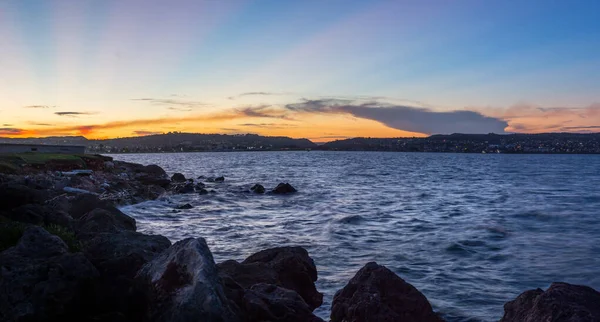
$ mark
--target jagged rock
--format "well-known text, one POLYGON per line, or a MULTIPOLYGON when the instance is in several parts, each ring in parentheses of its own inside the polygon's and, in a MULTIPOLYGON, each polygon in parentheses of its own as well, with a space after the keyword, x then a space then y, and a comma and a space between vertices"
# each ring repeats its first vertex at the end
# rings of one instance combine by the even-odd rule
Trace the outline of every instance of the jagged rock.
POLYGON ((251 191, 255 192, 256 193, 261 194, 265 193, 265 187, 260 184, 255 184, 255 185, 251 187, 251 191))
POLYGON ((174 173, 171 178, 171 181, 180 183, 185 182, 186 182, 186 179, 184 175, 180 173, 174 173))
POLYGON ((563 321, 567 322, 586 321, 600 321, 600 293, 590 287, 563 283, 552 283, 550 287, 545 291, 539 289, 526 291, 520 295, 514 300, 506 303, 504 307, 505 312, 501 322, 512 322, 563 321))
POLYGON ((176 243, 141 268, 136 277, 139 287, 140 294, 144 294, 144 318, 151 321, 170 321, 175 322, 192 321, 223 322, 239 320, 233 311, 222 287, 212 255, 204 239, 200 238, 196 239, 188 238, 176 243))
POLYGON ((370 262, 360 269, 344 288, 336 292, 332 303, 331 322, 344 322, 348 321, 359 322, 377 321, 438 322, 443 321, 433 311, 431 306, 425 296, 414 287, 385 267, 379 265, 374 262, 370 262))
POLYGON ((157 199, 166 193, 166 191, 163 187, 156 185, 148 185, 144 192, 144 197, 145 197, 150 200, 153 200, 157 199))
POLYGON ((225 180, 226 179, 222 176, 218 177, 213 180, 216 182, 224 182, 225 180))
POLYGON ((104 232, 117 232, 123 230, 136 231, 136 224, 135 219, 126 215, 116 208, 113 207, 112 209, 100 208, 95 209, 80 218, 77 227, 78 235, 90 234, 104 232))
POLYGON ((205 186, 205 184, 201 182, 197 182, 195 186, 195 189, 198 190, 203 189, 205 186))
POLYGON ((176 209, 183 210, 191 209, 194 207, 191 204, 187 203, 176 207, 176 209))
POLYGON ((0 210, 9 210, 23 205, 30 204, 41 204, 47 198, 47 194, 43 191, 30 188, 20 184, 7 183, 0 185, 0 210))
POLYGON ((324 321, 313 314, 312 310, 296 292, 291 290, 269 284, 255 284, 250 289, 245 291, 241 307, 241 314, 245 319, 245 321, 259 321, 282 322, 320 322, 324 321))
POLYGON ((108 202, 101 200, 96 195, 84 194, 77 196, 71 200, 70 206, 68 211, 70 216, 75 219, 79 219, 80 218, 91 211, 98 208, 106 208, 111 206, 108 202))
POLYGON ((0 254, 0 321, 29 321, 84 320, 91 304, 89 299, 94 298, 92 284, 98 276, 97 269, 80 253, 68 253, 67 247, 61 239, 36 226, 28 227, 16 246, 8 249, 0 254))
POLYGON ((230 278, 244 288, 251 288, 253 285, 263 283, 276 285, 297 292, 304 300, 312 310, 318 307, 322 304, 323 295, 316 290, 315 283, 317 279, 317 271, 313 260, 308 256, 308 252, 303 247, 279 247, 261 251, 249 257, 241 263, 231 260, 218 264, 219 273, 222 278, 230 278))
POLYGON ((274 188, 272 192, 276 194, 283 194, 294 193, 298 191, 292 186, 288 183, 279 183, 276 188, 274 188))

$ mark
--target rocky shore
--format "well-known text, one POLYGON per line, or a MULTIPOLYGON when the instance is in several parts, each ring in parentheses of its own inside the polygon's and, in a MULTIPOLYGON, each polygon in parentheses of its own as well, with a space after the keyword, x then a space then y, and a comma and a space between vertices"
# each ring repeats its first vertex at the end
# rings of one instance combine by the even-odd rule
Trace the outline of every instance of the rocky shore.
MULTIPOLYGON (((169 177, 162 168, 116 161, 106 157, 92 156, 82 159, 84 163, 67 163, 55 162, 36 167, 25 166, 0 175, 0 321, 292 321, 324 321, 312 313, 323 303, 323 296, 315 286, 318 276, 316 265, 303 247, 278 247, 260 251, 239 262, 231 260, 216 264, 205 240, 201 237, 184 239, 174 244, 163 236, 142 234, 136 231, 136 221, 119 210, 117 206, 155 199, 165 194, 186 193, 210 194, 203 181, 224 181, 223 177, 192 180, 178 174, 169 177)), ((420 291, 384 266, 368 262, 333 298, 330 322, 395 321, 443 321, 420 291)), ((600 321, 600 293, 588 287, 554 282, 546 291, 539 289, 526 291, 505 305, 502 321, 600 321)), ((282 183, 269 192, 274 194, 293 193, 297 190, 288 183, 282 183)), ((267 193, 266 188, 258 184, 251 188, 254 193, 267 193)))

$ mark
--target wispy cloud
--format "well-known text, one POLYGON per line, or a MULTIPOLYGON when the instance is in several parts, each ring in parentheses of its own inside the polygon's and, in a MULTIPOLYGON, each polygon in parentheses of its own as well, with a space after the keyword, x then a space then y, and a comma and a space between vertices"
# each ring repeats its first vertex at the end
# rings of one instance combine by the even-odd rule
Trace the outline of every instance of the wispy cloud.
POLYGON ((53 126, 56 124, 45 123, 29 122, 29 124, 37 126, 53 126))
POLYGON ((287 114, 285 110, 279 109, 270 105, 260 105, 258 106, 248 106, 236 109, 236 112, 247 117, 266 118, 288 119, 289 120, 291 119, 287 114))
POLYGON ((264 128, 271 129, 280 129, 285 128, 296 127, 297 126, 293 124, 273 123, 246 123, 242 124, 239 124, 239 126, 248 127, 264 128))
POLYGON ((84 115, 93 115, 98 113, 92 112, 85 112, 67 111, 62 111, 53 113, 59 116, 74 117, 76 117, 84 115))
MULTIPOLYGON (((195 108, 210 106, 211 105, 198 101, 187 100, 177 99, 171 99, 149 98, 134 98, 133 101, 142 101, 150 103, 156 105, 168 106, 167 109, 177 110, 175 109, 182 111, 182 108, 186 108, 185 112, 195 108)), ((177 94, 172 94, 173 98, 174 97, 184 97, 182 96, 173 96, 177 94)))
POLYGON ((2 127, 4 128, 0 128, 0 135, 20 135, 25 133, 26 131, 22 129, 16 128, 6 127, 2 127))
POLYGON ((57 106, 41 105, 27 105, 29 106, 24 106, 24 108, 35 109, 43 109, 54 108, 57 106))
POLYGON ((233 96, 228 97, 228 99, 233 100, 237 99, 238 98, 249 96, 269 96, 282 95, 286 95, 286 93, 266 92, 260 91, 256 91, 258 92, 247 92, 243 93, 233 96))

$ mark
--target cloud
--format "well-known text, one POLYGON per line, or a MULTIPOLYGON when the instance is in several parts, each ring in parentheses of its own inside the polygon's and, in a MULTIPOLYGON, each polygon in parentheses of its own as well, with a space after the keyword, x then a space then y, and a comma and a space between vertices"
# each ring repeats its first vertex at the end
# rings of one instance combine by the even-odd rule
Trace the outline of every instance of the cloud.
POLYGON ((137 131, 133 131, 132 133, 137 136, 143 136, 156 135, 163 134, 163 132, 152 131, 140 130, 135 130, 137 131))
MULTIPOLYGON (((148 98, 134 98, 133 101, 143 101, 148 102, 152 104, 158 105, 171 106, 167 109, 177 109, 178 107, 180 111, 182 107, 187 107, 186 111, 195 108, 209 106, 209 104, 197 101, 184 100, 178 99, 170 99, 148 98)), ((184 97, 182 96, 174 96, 177 97, 184 97)), ((170 96, 176 95, 175 93, 170 96)))
POLYGON ((27 106, 24 106, 24 108, 37 109, 43 109, 54 108, 57 106, 41 105, 31 105, 27 106))
POLYGON ((369 119, 382 123, 389 127, 405 131, 432 134, 463 133, 503 133, 508 125, 503 119, 485 116, 478 112, 464 110, 452 111, 436 111, 426 108, 380 103, 375 101, 359 103, 345 99, 328 99, 306 100, 304 102, 285 105, 286 109, 296 112, 348 114, 358 118, 369 119))
POLYGON ((22 129, 16 128, 6 127, 2 127, 4 128, 0 128, 0 135, 20 135, 25 133, 26 131, 22 129))
POLYGON ((266 128, 277 129, 287 128, 292 127, 296 127, 296 125, 291 124, 271 123, 246 123, 242 124, 239 124, 239 126, 250 127, 266 128))
POLYGON ((258 106, 248 106, 240 108, 235 109, 236 112, 242 115, 247 117, 266 118, 291 119, 287 114, 285 110, 274 108, 269 105, 260 105, 258 106))
POLYGON ((2 124, 2 126, 7 127, 9 127, 13 125, 11 124, 2 124))
POLYGON ((265 92, 260 91, 258 92, 247 92, 243 93, 233 96, 228 97, 228 99, 232 100, 243 97, 248 96, 270 96, 281 95, 285 95, 285 93, 265 92))
POLYGON ((74 117, 76 117, 82 115, 93 115, 97 113, 91 112, 83 112, 67 111, 63 111, 61 112, 55 112, 54 114, 61 116, 74 117))
POLYGON ((29 122, 29 124, 39 126, 54 126, 54 124, 47 123, 43 123, 29 122))

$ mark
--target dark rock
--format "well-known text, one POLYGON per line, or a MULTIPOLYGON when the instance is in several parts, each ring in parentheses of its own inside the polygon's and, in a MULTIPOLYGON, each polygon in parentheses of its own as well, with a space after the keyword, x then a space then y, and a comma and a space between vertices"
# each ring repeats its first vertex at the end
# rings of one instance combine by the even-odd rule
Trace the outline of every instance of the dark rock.
POLYGON ((256 284, 249 289, 245 291, 241 308, 245 321, 260 321, 283 322, 318 322, 323 320, 315 316, 312 312, 312 310, 296 292, 291 290, 268 284, 256 284))
POLYGON ((292 186, 288 183, 279 183, 276 188, 274 188, 272 192, 276 194, 283 194, 294 193, 298 191, 292 186))
POLYGON ((251 191, 261 194, 265 193, 265 187, 259 184, 255 184, 255 185, 251 187, 251 191))
POLYGON ((201 195, 204 195, 209 193, 209 191, 203 188, 199 188, 201 189, 196 189, 196 192, 201 195))
POLYGON ((0 186, 0 210, 9 210, 23 205, 30 204, 41 204, 47 198, 47 194, 42 191, 30 188, 26 186, 19 184, 6 183, 1 185, 0 186))
POLYGON ((141 176, 137 178, 137 180, 146 185, 153 185, 158 186, 163 188, 167 188, 170 186, 171 182, 172 181, 167 178, 158 178, 153 176, 145 175, 146 176, 141 176))
POLYGON ((225 180, 226 179, 222 176, 218 177, 213 180, 216 182, 224 182, 225 180))
POLYGON ((109 209, 97 208, 81 217, 77 225, 77 231, 78 235, 82 235, 103 232, 117 232, 123 230, 136 231, 136 224, 135 219, 124 214, 116 208, 109 209))
POLYGON ((185 182, 186 182, 186 179, 184 175, 180 173, 174 173, 171 178, 171 181, 180 183, 185 182))
POLYGON ((217 321, 221 322, 232 321, 238 321, 223 290, 212 255, 204 239, 197 239, 189 238, 178 242, 152 260, 141 268, 136 277, 139 287, 140 294, 144 295, 144 318, 151 321, 171 321, 175 322, 186 321, 217 321))
POLYGON ((15 221, 39 225, 43 223, 46 216, 46 211, 45 207, 39 204, 27 204, 16 208, 7 213, 8 218, 15 221))
POLYGON ((167 178, 167 174, 164 169, 157 165, 152 164, 150 165, 144 166, 141 171, 147 174, 150 174, 160 178, 167 178))
POLYGON ((414 287, 385 267, 371 262, 360 269, 344 288, 336 293, 332 303, 331 322, 353 321, 358 322, 376 321, 439 322, 443 321, 433 311, 431 306, 425 296, 414 287))
POLYGON ((109 203, 99 199, 98 196, 89 194, 82 194, 75 197, 71 202, 70 207, 68 211, 70 216, 75 219, 79 219, 80 218, 91 211, 98 208, 107 208, 112 206, 109 203))
POLYGON ((230 278, 243 287, 247 289, 252 287, 253 285, 263 283, 276 285, 297 292, 304 300, 312 310, 318 307, 322 304, 323 295, 316 290, 315 283, 317 279, 317 271, 313 260, 308 256, 308 252, 304 248, 298 247, 279 247, 261 251, 249 257, 241 263, 231 260, 223 262, 218 265, 220 275, 224 278, 230 278))
POLYGON ((8 249, 0 254, 0 321, 53 321, 84 320, 90 306, 90 299, 94 298, 91 285, 98 276, 98 272, 90 262, 80 253, 68 253, 67 247, 61 239, 36 226, 28 227, 16 246, 8 249))
POLYGON ((554 283, 545 291, 539 289, 526 291, 520 295, 514 300, 509 302, 504 305, 505 312, 501 322, 516 322, 559 321, 571 322, 580 321, 600 321, 600 293, 590 287, 563 283, 554 283))
POLYGON ((162 196, 166 193, 166 191, 163 187, 156 185, 151 185, 147 186, 144 192, 145 197, 150 200, 154 200, 157 199, 162 196))
POLYGON ((176 209, 184 210, 188 209, 192 209, 194 207, 191 204, 187 203, 176 207, 176 209))
POLYGON ((198 190, 203 189, 205 186, 205 184, 201 182, 197 182, 195 186, 195 189, 198 190))
POLYGON ((182 194, 195 192, 194 185, 190 183, 187 183, 187 184, 179 186, 176 188, 176 192, 182 194))

